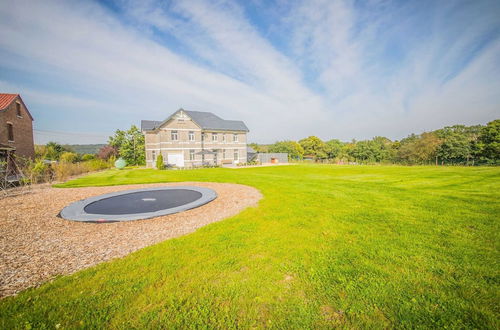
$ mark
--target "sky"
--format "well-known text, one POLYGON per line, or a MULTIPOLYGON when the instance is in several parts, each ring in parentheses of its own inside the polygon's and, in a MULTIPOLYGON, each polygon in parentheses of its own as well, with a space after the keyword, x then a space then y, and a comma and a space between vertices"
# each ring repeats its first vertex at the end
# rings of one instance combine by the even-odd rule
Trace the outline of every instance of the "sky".
POLYGON ((104 143, 116 129, 126 129, 142 120, 163 120, 179 108, 212 112, 225 119, 243 120, 250 129, 250 142, 267 143, 288 139, 296 140, 312 135, 328 140, 334 138, 345 141, 383 136, 394 139, 455 124, 484 124, 500 117, 500 0, 447 1, 325 0, 284 1, 255 0, 233 1, 203 0, 168 1, 148 0, 73 1, 47 0, 0 0, 0 92, 20 93, 35 119, 35 143, 54 141, 73 144, 104 143))

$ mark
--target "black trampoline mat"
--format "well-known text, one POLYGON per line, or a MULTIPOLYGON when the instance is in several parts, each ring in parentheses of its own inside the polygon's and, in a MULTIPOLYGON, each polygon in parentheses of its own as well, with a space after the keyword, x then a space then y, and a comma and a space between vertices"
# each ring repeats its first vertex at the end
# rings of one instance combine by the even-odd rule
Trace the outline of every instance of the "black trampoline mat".
POLYGON ((164 190, 153 190, 129 193, 102 199, 91 203, 84 207, 84 212, 91 214, 118 215, 142 213, 155 212, 161 210, 177 207, 196 201, 202 197, 202 193, 193 190, 185 189, 168 189, 164 190))

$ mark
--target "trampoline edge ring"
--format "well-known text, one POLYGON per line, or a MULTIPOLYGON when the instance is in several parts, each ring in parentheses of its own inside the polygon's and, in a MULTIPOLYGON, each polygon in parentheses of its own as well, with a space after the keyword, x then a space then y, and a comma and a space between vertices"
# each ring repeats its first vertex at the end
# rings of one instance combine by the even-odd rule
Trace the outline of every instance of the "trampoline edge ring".
MULTIPOLYGON (((69 220, 81 222, 103 223, 128 221, 148 219, 152 218, 181 212, 207 204, 217 198, 217 193, 213 189, 195 186, 167 186, 160 187, 137 189, 119 191, 91 197, 78 201, 72 203, 63 208, 59 214, 60 217, 69 220), (187 203, 173 207, 166 208, 150 212, 145 212, 121 214, 110 214, 88 213, 85 209, 90 205, 106 200, 110 200, 135 194, 151 192, 156 193, 171 190, 186 190, 199 193, 201 197, 187 203)), ((141 200, 150 200, 155 198, 144 198, 141 200)))

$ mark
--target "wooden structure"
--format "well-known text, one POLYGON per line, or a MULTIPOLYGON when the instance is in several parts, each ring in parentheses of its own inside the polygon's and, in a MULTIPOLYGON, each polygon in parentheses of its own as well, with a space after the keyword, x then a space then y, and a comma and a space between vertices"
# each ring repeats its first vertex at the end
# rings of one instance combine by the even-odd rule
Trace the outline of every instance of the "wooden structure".
MULTIPOLYGON (((0 190, 4 195, 9 195, 14 191, 8 188, 22 187, 26 186, 24 178, 22 171, 16 162, 14 154, 16 148, 12 147, 8 145, 0 144, 0 190)), ((20 189, 16 189, 15 192, 20 192, 20 189)))

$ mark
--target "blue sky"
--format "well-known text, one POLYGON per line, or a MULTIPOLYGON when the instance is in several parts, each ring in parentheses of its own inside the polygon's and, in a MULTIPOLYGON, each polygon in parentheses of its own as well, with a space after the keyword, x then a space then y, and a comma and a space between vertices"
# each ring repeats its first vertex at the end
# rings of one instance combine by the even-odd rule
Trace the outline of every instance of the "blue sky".
POLYGON ((356 1, 338 0, 270 1, 258 0, 236 1, 140 1, 118 0, 106 1, 2 0, 0 8, 0 91, 20 93, 35 118, 36 142, 41 144, 53 139, 62 143, 104 143, 113 131, 139 124, 141 119, 162 120, 179 108, 213 112, 224 118, 244 120, 251 131, 249 140, 261 143, 316 135, 323 139, 338 138, 342 140, 363 139, 381 135, 393 139, 454 124, 482 124, 500 117, 500 1, 392 1, 378 0, 356 1))

